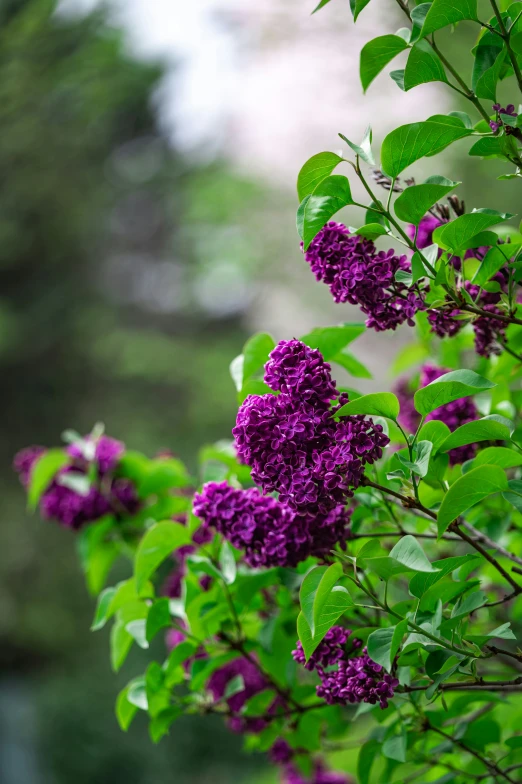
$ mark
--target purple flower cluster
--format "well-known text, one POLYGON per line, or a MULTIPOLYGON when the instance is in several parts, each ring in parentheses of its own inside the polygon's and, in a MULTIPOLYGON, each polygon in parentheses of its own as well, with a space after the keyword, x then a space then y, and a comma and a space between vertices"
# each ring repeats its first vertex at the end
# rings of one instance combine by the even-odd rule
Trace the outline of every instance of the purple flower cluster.
POLYGON ((396 281, 395 276, 398 271, 410 272, 412 266, 406 256, 396 256, 393 250, 377 251, 372 241, 350 233, 345 225, 331 221, 318 233, 305 253, 305 259, 310 266, 317 280, 327 283, 336 303, 347 302, 358 306, 367 316, 366 325, 378 331, 393 329, 406 321, 412 327, 415 313, 425 308, 423 302, 416 290, 396 281))
MULTIPOLYGON (((475 404, 471 398, 460 398, 436 409, 426 416, 426 421, 435 420, 443 421, 452 432, 462 425, 477 419, 479 415, 475 404)), ((451 465, 459 464, 473 458, 476 453, 477 448, 476 444, 469 444, 450 451, 449 456, 451 465)), ((440 368, 430 365, 424 365, 421 369, 420 386, 425 387, 449 371, 448 369, 440 368)))
POLYGON ((281 781, 284 784, 353 784, 353 779, 343 774, 328 770, 322 762, 315 762, 314 769, 311 778, 304 778, 302 774, 293 765, 289 765, 284 769, 281 781))
POLYGON ((331 416, 338 408, 330 408, 329 399, 337 396, 339 407, 348 401, 347 395, 338 395, 330 375, 331 368, 323 359, 319 351, 310 351, 301 341, 280 342, 270 356, 265 379, 269 384, 274 378, 281 391, 278 397, 270 394, 249 396, 240 407, 233 432, 239 457, 252 468, 252 478, 266 492, 278 492, 280 500, 298 514, 312 518, 323 516, 344 503, 361 481, 366 463, 373 463, 382 456, 382 450, 389 442, 381 426, 362 416, 347 416, 337 421, 331 416), (317 386, 310 384, 312 374, 320 378, 317 386))
POLYGON ((218 483, 207 483, 194 499, 194 514, 204 521, 205 525, 213 527, 237 548, 244 552, 246 562, 253 567, 294 566, 311 554, 324 555, 338 544, 346 541, 351 514, 340 506, 323 515, 319 515, 312 520, 296 514, 293 510, 271 496, 263 496, 256 487, 244 490, 231 487, 226 482, 218 483))
MULTIPOLYGON (((39 507, 43 518, 55 520, 64 526, 76 530, 82 527, 85 523, 96 520, 109 513, 132 514, 138 509, 138 501, 134 486, 129 480, 121 478, 113 478, 111 474, 125 450, 123 443, 103 435, 93 444, 88 435, 81 445, 73 444, 66 448, 71 458, 71 465, 66 466, 59 471, 41 497, 39 507), (92 464, 96 469, 96 482, 82 487, 92 464), (91 451, 88 444, 92 444, 92 455, 86 456, 86 450, 91 451)), ((16 455, 13 464, 24 486, 28 488, 32 470, 36 462, 46 451, 44 447, 34 446, 23 450, 16 455)))
MULTIPOLYGON (((225 700, 231 712, 238 715, 229 717, 228 724, 231 730, 238 733, 249 732, 254 733, 261 732, 267 725, 267 721, 262 717, 248 717, 239 715, 242 709, 249 699, 266 689, 269 685, 253 661, 243 658, 238 658, 214 671, 207 684, 207 688, 216 703, 224 699, 228 684, 236 677, 241 676, 243 680, 243 689, 231 695, 225 700)), ((268 712, 274 712, 279 704, 277 697, 273 704, 269 707, 268 712)))
POLYGON ((490 121, 489 124, 494 133, 497 133, 501 127, 504 127, 506 134, 510 135, 513 131, 511 126, 504 123, 501 115, 505 115, 515 117, 519 116, 518 115, 513 104, 508 104, 504 109, 499 103, 493 105, 493 109, 496 113, 496 117, 495 121, 490 121))
MULTIPOLYGON (((292 653, 294 660, 304 666, 307 670, 312 671, 316 669, 321 672, 325 667, 333 666, 345 656, 345 648, 352 631, 341 626, 337 625, 330 629, 312 654, 307 662, 303 648, 300 640, 296 644, 296 648, 292 653)), ((361 640, 352 637, 351 644, 352 651, 360 648, 362 644, 361 640)))
POLYGON ((388 707, 388 700, 394 696, 394 689, 400 684, 397 679, 384 671, 383 667, 372 660, 364 649, 363 655, 352 658, 339 660, 336 670, 320 673, 321 684, 317 689, 317 695, 322 698, 329 704, 362 703, 379 704, 382 709, 388 707))

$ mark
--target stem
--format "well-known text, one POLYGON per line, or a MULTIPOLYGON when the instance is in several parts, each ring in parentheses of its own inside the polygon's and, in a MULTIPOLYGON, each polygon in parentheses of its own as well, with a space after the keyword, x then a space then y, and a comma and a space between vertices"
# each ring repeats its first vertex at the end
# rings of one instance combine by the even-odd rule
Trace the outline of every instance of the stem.
POLYGON ((484 557, 512 587, 516 593, 522 592, 522 588, 513 578, 486 549, 484 549, 480 543, 471 538, 468 534, 461 530, 457 521, 455 521, 448 527, 460 536, 465 541, 484 557))
POLYGON ((434 726, 426 718, 426 728, 438 734, 458 747, 463 751, 470 754, 482 763, 486 768, 497 776, 499 776, 512 784, 515 784, 514 780, 498 767, 496 763, 491 762, 480 754, 480 753, 469 747, 462 741, 434 726))
POLYGON ((495 0, 489 0, 492 7, 499 25, 500 33, 505 43, 508 54, 520 90, 522 93, 522 72, 518 63, 515 53, 511 47, 510 40, 510 31, 508 31, 506 27, 500 11, 495 0))
MULTIPOLYGON (((506 681, 474 682, 470 682, 439 684, 439 689, 446 691, 458 691, 463 690, 468 691, 473 690, 516 691, 514 692, 522 691, 522 676, 512 681, 506 681)), ((425 691, 430 686, 404 686, 402 691, 407 692, 425 691)))

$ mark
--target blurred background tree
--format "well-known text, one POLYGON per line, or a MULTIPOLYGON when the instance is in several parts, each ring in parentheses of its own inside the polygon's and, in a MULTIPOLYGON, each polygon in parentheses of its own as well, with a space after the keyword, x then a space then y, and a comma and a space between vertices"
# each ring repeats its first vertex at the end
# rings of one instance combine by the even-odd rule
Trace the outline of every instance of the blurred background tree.
POLYGON ((149 453, 168 447, 190 462, 200 444, 229 434, 236 404, 226 368, 245 338, 240 317, 250 298, 245 258, 257 265, 251 211, 259 197, 259 189, 216 164, 194 168, 176 155, 159 130, 151 102, 164 70, 131 58, 122 33, 110 25, 103 9, 81 18, 58 15, 55 0, 4 0, 0 7, 0 262, 3 280, 0 308, 1 405, 4 417, 0 478, 3 505, 0 547, 0 777, 4 784, 104 784, 154 782, 228 782, 242 770, 247 774, 255 762, 237 754, 240 742, 218 723, 210 733, 189 721, 176 729, 176 736, 153 750, 143 725, 123 736, 112 714, 116 688, 108 668, 105 639, 88 633, 92 604, 78 572, 71 536, 35 518, 25 518, 23 498, 10 467, 14 451, 34 440, 53 445, 66 425, 88 432, 96 418, 103 418, 108 432, 149 453))

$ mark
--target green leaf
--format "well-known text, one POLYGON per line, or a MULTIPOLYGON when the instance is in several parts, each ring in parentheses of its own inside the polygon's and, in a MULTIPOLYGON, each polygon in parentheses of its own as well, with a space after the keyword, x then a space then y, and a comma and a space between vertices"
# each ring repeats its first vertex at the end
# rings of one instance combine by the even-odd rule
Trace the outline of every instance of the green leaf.
POLYGON ((508 492, 503 492, 502 494, 504 499, 513 505, 518 511, 522 513, 522 480, 517 479, 513 480, 508 480, 508 492))
POLYGON ((439 57, 433 49, 423 40, 416 43, 410 51, 407 62, 404 74, 404 89, 407 91, 421 84, 435 81, 439 81, 447 83, 447 77, 441 61, 439 57))
POLYGON ((502 68, 505 58, 505 53, 502 40, 492 33, 487 33, 481 40, 475 52, 475 57, 472 78, 472 88, 478 98, 484 98, 493 102, 496 102, 496 87, 499 80, 502 68))
POLYGON ((303 210, 303 221, 302 238, 304 245, 305 252, 316 235, 331 218, 343 207, 353 203, 349 181, 345 176, 337 175, 332 175, 323 180, 316 188, 313 194, 309 196, 303 210))
POLYGON ((276 346, 274 339, 269 333, 257 333, 248 340, 245 345, 243 351, 243 366, 242 370, 243 376, 243 384, 264 367, 270 353, 276 346))
POLYGON ((484 390, 494 388, 495 384, 471 370, 465 369, 448 372, 426 386, 416 391, 414 395, 414 404, 417 411, 423 415, 427 415, 441 406, 458 399, 470 396, 484 390))
POLYGON ((390 78, 393 80, 402 91, 405 91, 404 82, 404 76, 405 72, 404 69, 397 69, 389 73, 390 78))
POLYGON ((500 137, 488 136, 480 139, 471 146, 468 155, 473 156, 486 158, 491 157, 497 157, 504 158, 505 156, 503 152, 500 137))
POLYGON ((172 621, 169 606, 169 599, 166 597, 161 597, 152 604, 149 610, 146 621, 146 639, 149 643, 161 629, 171 626, 172 621))
POLYGON ((354 22, 356 22, 358 17, 361 12, 368 4, 371 0, 350 0, 350 6, 353 16, 354 22))
POLYGON ((234 358, 230 364, 229 369, 230 374, 237 392, 241 392, 243 385, 243 372, 244 358, 242 354, 234 358))
POLYGON ((401 126, 386 136, 381 147, 381 157, 382 167, 388 176, 396 177, 409 166, 416 161, 427 155, 435 155, 457 140, 470 135, 472 131, 460 124, 456 125, 445 122, 430 120, 401 126))
POLYGON ((349 415, 365 414, 371 416, 381 416, 396 421, 400 408, 398 399, 393 393, 385 392, 380 393, 372 393, 365 395, 353 400, 341 407, 335 414, 336 418, 349 415))
POLYGON ((430 9, 432 4, 431 2, 425 2, 413 8, 410 13, 410 17, 412 21, 412 27, 410 43, 417 41, 421 32, 426 16, 430 9))
POLYGON ((343 351, 332 357, 330 361, 342 366, 350 375, 356 378, 362 378, 371 379, 373 374, 353 355, 349 352, 343 351))
POLYGON ((154 743, 158 743, 165 735, 169 734, 170 727, 174 721, 182 715, 182 710, 176 706, 170 706, 160 711, 157 715, 152 718, 149 727, 149 732, 151 739, 154 743))
POLYGON ((342 566, 337 562, 328 567, 317 567, 311 570, 305 577, 301 586, 300 593, 300 597, 301 609, 310 627, 311 632, 313 637, 315 634, 315 629, 324 603, 328 595, 343 573, 342 566))
POLYGON ((415 449, 414 462, 409 461, 402 454, 397 454, 397 457, 402 465, 420 477, 423 478, 427 475, 429 467, 431 453, 433 448, 433 445, 431 441, 417 441, 414 448, 415 449))
POLYGON ((305 210, 311 197, 311 193, 303 199, 298 208, 296 215, 296 227, 298 235, 302 241, 304 234, 304 222, 305 210))
POLYGON ((437 524, 439 537, 445 532, 451 522, 477 503, 490 495, 508 490, 508 483, 504 472, 499 466, 485 465, 473 469, 456 480, 444 497, 437 516, 437 524))
POLYGON ((485 417, 485 418, 467 423, 456 429, 444 442, 440 448, 440 452, 447 452, 458 447, 483 441, 510 440, 510 431, 507 426, 495 420, 485 417))
POLYGON ((342 586, 335 586, 328 595, 322 608, 321 616, 320 620, 315 629, 315 633, 313 637, 308 623, 303 613, 299 613, 297 624, 298 635, 303 647, 304 652, 307 660, 322 640, 328 631, 348 608, 353 606, 354 603, 347 590, 342 586))
POLYGON ((462 566, 470 564, 475 561, 478 566, 482 559, 481 556, 473 555, 465 555, 463 556, 456 556, 434 561, 432 565, 439 571, 432 573, 419 573, 414 575, 411 579, 409 585, 409 590, 412 595, 420 599, 426 591, 434 585, 444 577, 462 566))
POLYGON ((227 541, 224 541, 221 548, 219 559, 220 568, 224 580, 227 585, 231 585, 235 582, 237 571, 236 563, 233 552, 227 541))
POLYGON ((384 236, 390 234, 386 227, 381 224, 373 223, 369 223, 371 224, 366 224, 351 233, 373 240, 372 241, 376 239, 380 236, 384 236))
POLYGON ((375 162, 371 148, 372 138, 372 130, 370 126, 368 126, 360 146, 355 144, 349 140, 342 134, 338 134, 360 158, 370 166, 374 166, 375 162))
POLYGON ((392 664, 401 644, 403 637, 407 630, 408 624, 407 619, 404 619, 395 626, 387 628, 381 628, 376 630, 369 635, 367 642, 367 648, 368 654, 372 660, 381 665, 390 673, 392 664))
POLYGON ((492 226, 510 219, 514 216, 509 213, 501 213, 494 210, 486 209, 479 209, 461 216, 450 222, 438 227, 434 232, 432 240, 444 249, 449 250, 455 253, 464 248, 467 242, 475 236, 492 226))
POLYGON ((430 441, 433 445, 432 453, 435 454, 440 448, 442 444, 450 434, 449 427, 444 422, 437 420, 431 420, 425 423, 421 428, 418 435, 418 439, 430 441))
POLYGON ((371 739, 362 745, 359 752, 357 764, 357 775, 359 784, 370 784, 370 775, 373 764, 377 758, 379 752, 381 748, 381 744, 376 739, 371 739))
POLYGON ((376 38, 367 43, 361 51, 360 58, 360 77, 364 93, 375 78, 391 60, 401 52, 408 48, 408 44, 401 36, 388 34, 376 38))
POLYGON ((311 348, 318 349, 321 353, 326 361, 330 361, 344 348, 365 332, 366 328, 363 323, 347 323, 335 326, 316 328, 299 339, 311 348))
POLYGON ((126 630, 124 621, 117 621, 113 626, 111 630, 110 644, 111 654, 111 663, 112 669, 116 672, 121 668, 129 652, 133 642, 133 636, 126 630))
POLYGON ((157 524, 148 530, 140 542, 136 553, 134 570, 137 590, 141 591, 151 576, 159 566, 172 552, 180 547, 191 543, 191 536, 187 528, 176 522, 165 521, 157 524))
POLYGON ((475 592, 468 593, 459 599, 452 609, 451 615, 451 619, 465 617, 486 603, 488 599, 487 595, 482 591, 473 591, 475 592))
POLYGON ((500 447, 488 447, 478 453, 473 462, 474 467, 487 464, 492 465, 497 465, 504 469, 516 467, 522 465, 522 454, 506 447, 500 447))
POLYGON ((137 706, 129 702, 128 697, 130 684, 120 692, 116 700, 115 712, 118 723, 122 731, 126 732, 128 729, 137 711, 137 706))
POLYGON ((477 0, 434 0, 426 16, 421 32, 421 37, 425 37, 430 34, 449 25, 464 20, 477 20, 477 0))
POLYGON ((424 183, 407 187, 397 198, 394 205, 395 213, 400 220, 418 225, 429 209, 460 183, 452 181, 440 176, 431 176, 424 183))
POLYGON ((389 759, 399 762, 406 762, 407 738, 406 734, 404 731, 399 735, 392 735, 385 740, 382 747, 382 754, 389 759))
POLYGON ((327 178, 342 161, 342 157, 332 152, 322 152, 313 156, 304 164, 299 173, 297 181, 297 190, 300 203, 308 195, 312 194, 321 181, 327 178))
POLYGON ((493 638, 505 639, 516 640, 516 636, 510 627, 511 627, 511 622, 507 622, 496 628, 487 635, 488 637, 493 638))
POLYGON ((65 466, 69 464, 70 458, 64 450, 60 449, 51 449, 46 451, 36 460, 31 469, 28 490, 28 507, 31 511, 35 509, 41 497, 53 480, 56 474, 65 466))
POLYGON ((109 615, 111 604, 116 593, 116 588, 112 587, 108 587, 99 595, 97 605, 93 622, 91 626, 91 631, 97 631, 103 627, 110 616, 109 615))
POLYGON ((471 282, 481 287, 500 270, 507 262, 510 256, 514 255, 520 247, 520 245, 512 245, 511 243, 507 246, 509 249, 507 255, 504 248, 506 246, 496 245, 489 249, 477 270, 471 282))
POLYGON ((432 566, 418 542, 412 535, 406 535, 401 538, 393 548, 390 553, 390 557, 412 570, 419 572, 437 572, 438 570, 432 566))

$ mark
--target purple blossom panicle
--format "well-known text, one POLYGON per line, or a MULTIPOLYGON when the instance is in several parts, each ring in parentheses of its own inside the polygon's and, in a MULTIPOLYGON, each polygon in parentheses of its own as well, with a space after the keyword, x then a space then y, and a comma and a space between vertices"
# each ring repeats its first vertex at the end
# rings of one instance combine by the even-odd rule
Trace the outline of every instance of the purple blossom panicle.
MULTIPOLYGON (((345 646, 353 631, 337 625, 330 629, 316 649, 311 655, 307 662, 301 642, 297 640, 296 648, 292 653, 294 660, 302 665, 309 671, 317 670, 334 665, 345 656, 345 646)), ((351 650, 357 649, 362 645, 361 641, 356 638, 351 639, 351 650)))
MULTIPOLYGON (((269 685, 254 663, 244 658, 238 658, 214 671, 206 685, 215 702, 223 700, 227 686, 231 680, 238 676, 243 678, 244 688, 227 698, 226 702, 229 708, 233 713, 238 714, 250 698, 265 690, 269 685)), ((267 721, 261 717, 248 717, 237 715, 229 718, 227 723, 232 732, 243 733, 247 732, 254 733, 261 732, 267 725, 267 721)), ((277 698, 267 711, 275 710, 278 704, 277 698)))
MULTIPOLYGON (((125 446, 122 442, 104 435, 95 440, 93 461, 97 464, 98 469, 100 473, 105 474, 114 470, 125 451, 125 446)), ((83 444, 74 443, 67 447, 67 453, 78 460, 82 461, 86 460, 83 444)), ((93 440, 91 436, 86 436, 84 440, 84 444, 88 445, 92 444, 93 440)))
MULTIPOLYGON (((452 432, 462 425, 477 419, 479 415, 478 411, 472 399, 468 397, 455 400, 436 409, 426 416, 426 421, 437 419, 443 421, 452 432)), ((477 450, 476 444, 469 444, 450 451, 449 456, 451 465, 459 464, 474 457, 477 450)), ((427 364, 421 368, 420 386, 425 387, 450 370, 427 364)))
POLYGON ((317 688, 317 695, 322 698, 329 704, 362 703, 379 704, 384 710, 388 705, 388 700, 394 696, 394 690, 399 684, 398 680, 384 671, 383 667, 372 660, 364 649, 363 654, 353 658, 339 660, 336 670, 320 672, 321 684, 317 688))
POLYGON ((414 314, 425 307, 416 290, 397 282, 394 277, 398 271, 410 272, 412 266, 406 256, 396 256, 394 250, 377 251, 372 241, 350 233, 345 225, 331 221, 316 235, 305 254, 305 259, 310 266, 317 280, 327 283, 336 303, 348 302, 359 307, 367 316, 366 325, 378 331, 393 329, 406 321, 412 327, 414 314))
POLYGON ((330 511, 327 515, 319 516, 312 520, 298 515, 286 505, 272 497, 262 495, 256 487, 245 490, 231 487, 226 482, 218 483, 213 482, 206 485, 194 498, 194 514, 204 521, 205 525, 213 527, 236 547, 244 552, 246 562, 253 567, 294 566, 310 555, 321 556, 333 549, 337 543, 345 545, 351 515, 341 507, 330 511))
POLYGON ((271 747, 269 754, 270 759, 274 764, 285 765, 291 760, 295 752, 283 738, 278 738, 271 747))
POLYGON ((439 338, 449 337, 453 337, 461 330, 465 323, 464 321, 457 318, 461 313, 459 309, 445 310, 434 309, 428 311, 428 321, 431 325, 431 329, 439 338))
POLYGON ((289 341, 282 341, 273 349, 265 366, 265 381, 269 387, 275 391, 279 391, 298 400, 309 401, 319 401, 325 403, 337 397, 338 393, 331 375, 331 366, 325 362, 321 353, 316 349, 312 349, 300 341, 294 339, 289 341))
MULTIPOLYGON (((71 445, 66 450, 74 464, 60 469, 53 480, 40 498, 39 507, 43 518, 55 520, 65 527, 77 530, 87 523, 111 513, 122 513, 133 514, 137 509, 139 504, 133 483, 125 478, 113 478, 111 474, 125 449, 123 443, 102 435, 97 441, 94 454, 94 461, 97 466, 97 484, 89 486, 84 492, 77 484, 85 478, 89 465, 78 445, 71 445)), ((24 486, 28 486, 32 469, 37 459, 46 452, 44 447, 34 446, 23 450, 16 455, 13 464, 24 486)))
POLYGON ((407 379, 400 379, 395 387, 394 391, 399 401, 400 407, 400 412, 398 420, 402 427, 407 431, 411 433, 415 433, 420 421, 420 414, 416 411, 413 400, 413 394, 407 379))
POLYGON ((42 454, 47 451, 45 447, 33 445, 19 451, 15 456, 13 462, 13 468, 18 474, 21 482, 27 489, 29 482, 32 469, 35 463, 42 454))
MULTIPOLYGON (((481 356, 488 358, 494 354, 500 354, 502 350, 501 344, 506 338, 505 326, 497 319, 481 315, 473 322, 475 351, 481 356)), ((503 312, 494 304, 483 304, 482 310, 492 313, 500 314, 503 312)))
MULTIPOLYGON (((435 230, 446 222, 435 216, 428 213, 421 220, 418 227, 416 245, 421 250, 433 244, 433 234, 435 230)), ((407 228, 407 232, 411 240, 415 239, 416 230, 416 226, 410 223, 407 228)))
POLYGON ((329 771, 321 761, 314 764, 314 770, 310 778, 303 776, 294 765, 287 765, 283 771, 281 780, 282 784, 353 784, 352 778, 340 773, 329 771))

